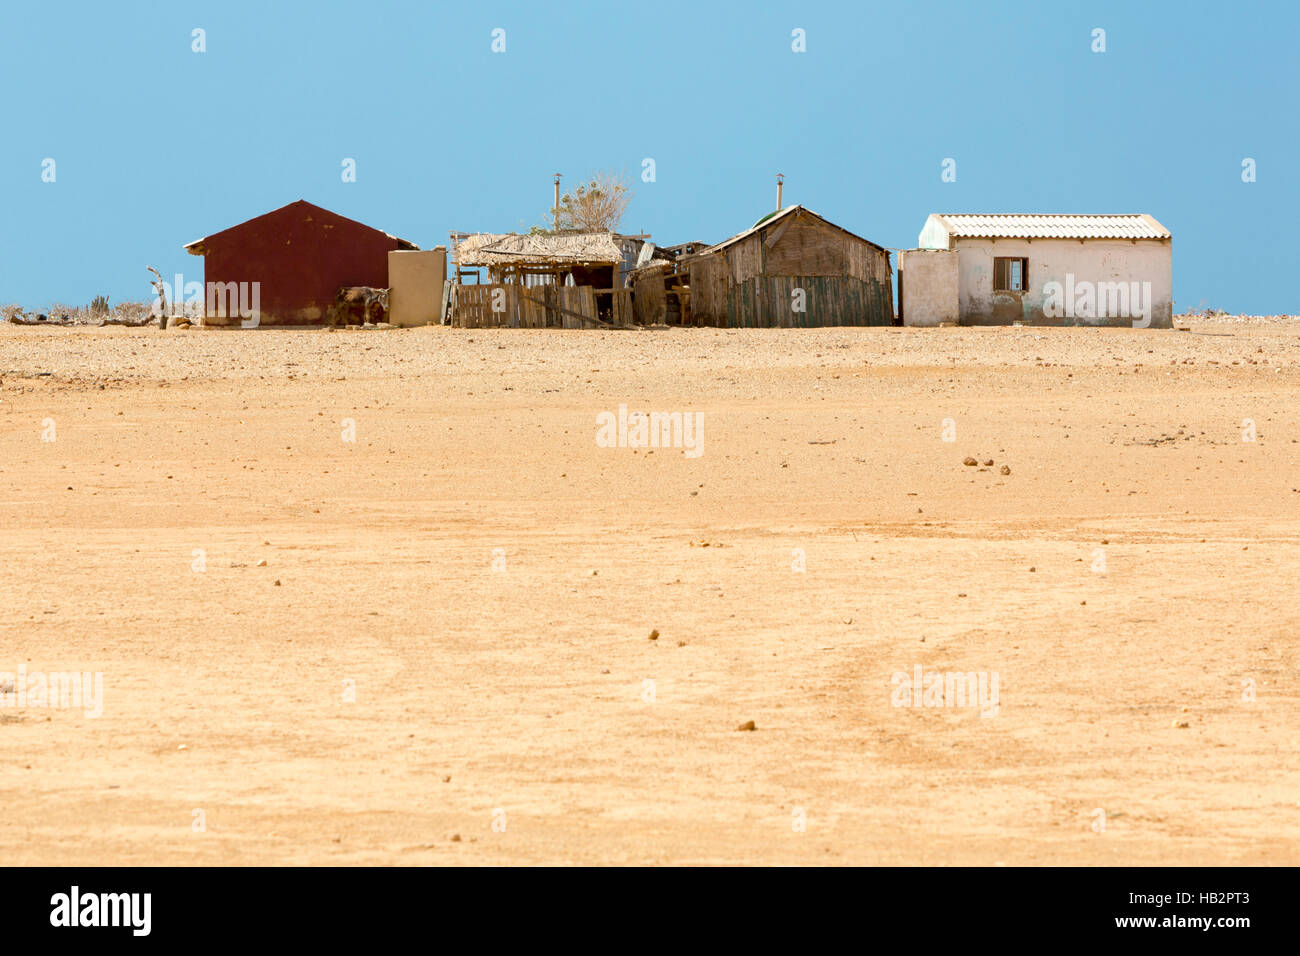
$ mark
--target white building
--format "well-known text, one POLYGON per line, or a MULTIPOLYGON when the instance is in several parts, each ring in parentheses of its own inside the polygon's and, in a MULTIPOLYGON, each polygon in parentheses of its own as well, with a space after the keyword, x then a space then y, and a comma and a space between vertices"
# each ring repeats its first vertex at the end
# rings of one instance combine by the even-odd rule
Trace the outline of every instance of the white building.
POLYGON ((933 326, 948 322, 964 325, 1117 325, 1168 328, 1172 325, 1172 238, 1169 231, 1150 215, 932 215, 920 233, 917 250, 903 250, 899 256, 900 317, 907 326, 933 326))

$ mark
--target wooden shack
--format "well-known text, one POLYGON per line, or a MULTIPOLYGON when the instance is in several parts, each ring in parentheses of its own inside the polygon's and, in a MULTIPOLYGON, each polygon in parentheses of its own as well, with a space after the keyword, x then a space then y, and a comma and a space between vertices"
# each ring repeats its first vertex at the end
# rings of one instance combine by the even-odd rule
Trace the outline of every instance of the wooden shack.
POLYGON ((690 291, 686 284, 688 276, 680 271, 676 261, 668 259, 655 259, 629 273, 633 296, 633 311, 636 324, 645 326, 654 325, 694 325, 690 308, 690 291))
POLYGON ((455 284, 451 291, 450 324, 463 327, 553 327, 576 328, 632 324, 631 292, 620 285, 625 251, 612 233, 542 234, 478 234, 452 234, 455 284), (478 270, 486 268, 488 282, 466 283, 466 278, 482 279, 478 270))
POLYGON ((890 325, 894 322, 892 274, 888 250, 838 226, 798 204, 766 216, 748 230, 677 262, 676 271, 686 277, 691 324, 725 327, 800 327, 890 325))

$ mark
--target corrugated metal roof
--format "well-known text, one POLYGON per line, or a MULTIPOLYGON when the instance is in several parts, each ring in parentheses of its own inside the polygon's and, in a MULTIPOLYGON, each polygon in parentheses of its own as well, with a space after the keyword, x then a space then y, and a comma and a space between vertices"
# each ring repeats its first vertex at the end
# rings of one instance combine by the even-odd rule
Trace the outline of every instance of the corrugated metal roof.
POLYGON ((402 238, 340 215, 301 199, 252 218, 236 225, 196 240, 182 247, 192 255, 204 256, 207 251, 206 244, 218 237, 234 231, 250 223, 285 211, 297 206, 306 211, 314 210, 382 234, 398 243, 400 248, 410 251, 419 251, 419 246, 402 238))
POLYGON ((1074 239, 1102 238, 1123 239, 1171 239, 1171 233, 1149 214, 1108 215, 936 214, 954 238, 1051 238, 1074 239))

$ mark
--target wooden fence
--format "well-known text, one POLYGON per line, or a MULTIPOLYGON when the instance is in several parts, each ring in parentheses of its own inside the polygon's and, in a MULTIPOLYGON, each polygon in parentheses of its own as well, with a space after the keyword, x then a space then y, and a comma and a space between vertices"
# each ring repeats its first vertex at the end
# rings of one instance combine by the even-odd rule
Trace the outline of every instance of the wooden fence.
POLYGON ((633 320, 631 290, 597 290, 589 286, 546 286, 521 287, 515 284, 457 285, 451 291, 451 325, 466 328, 506 327, 511 328, 587 328, 631 324, 633 320), (606 313, 605 320, 600 317, 601 311, 606 313))
POLYGON ((734 284, 727 290, 725 324, 729 327, 773 327, 890 326, 893 320, 893 288, 888 281, 865 281, 845 276, 756 276, 743 282, 734 284))
POLYGON ((632 291, 628 289, 601 289, 595 291, 597 298, 597 304, 600 311, 606 313, 605 318, 612 326, 626 326, 636 324, 632 304, 632 291))

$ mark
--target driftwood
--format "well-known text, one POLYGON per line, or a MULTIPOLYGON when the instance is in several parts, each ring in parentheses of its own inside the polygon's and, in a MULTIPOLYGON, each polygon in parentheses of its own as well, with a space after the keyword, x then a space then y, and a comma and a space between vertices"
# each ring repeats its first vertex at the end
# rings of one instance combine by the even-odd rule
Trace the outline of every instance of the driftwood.
POLYGON ((39 314, 33 318, 19 313, 11 317, 9 321, 13 324, 24 326, 68 326, 77 324, 75 320, 65 314, 54 320, 44 314, 39 314))
POLYGON ((82 325, 100 327, 111 325, 117 325, 127 327, 141 327, 153 324, 155 318, 147 314, 144 318, 135 319, 126 317, 103 316, 87 322, 79 322, 75 317, 64 315, 54 318, 45 315, 29 316, 20 314, 12 317, 9 321, 14 325, 28 327, 44 327, 57 326, 68 327, 82 325))
MULTIPOLYGON (((157 319, 160 328, 166 328, 167 318, 168 312, 166 296, 166 288, 161 275, 158 271, 151 266, 146 266, 147 271, 151 272, 155 278, 151 283, 161 305, 161 309, 157 319)), ((141 324, 150 324, 148 322, 141 324)))

